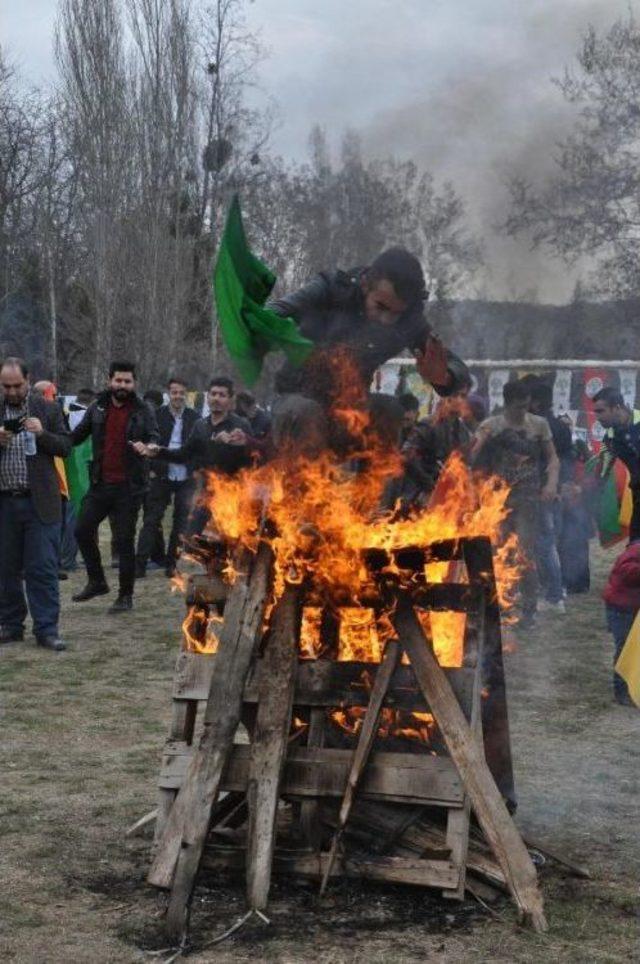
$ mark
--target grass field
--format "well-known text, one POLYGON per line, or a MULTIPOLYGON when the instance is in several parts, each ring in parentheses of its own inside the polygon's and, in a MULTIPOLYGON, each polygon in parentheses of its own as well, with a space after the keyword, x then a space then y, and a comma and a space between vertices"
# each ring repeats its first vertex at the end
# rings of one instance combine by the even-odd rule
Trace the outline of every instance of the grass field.
MULTIPOLYGON (((0 832, 0 959, 22 962, 126 962, 163 960, 169 954, 152 954, 166 946, 161 927, 162 897, 144 884, 150 838, 124 839, 125 828, 155 806, 155 781, 170 711, 170 687, 183 611, 182 598, 171 594, 165 577, 154 573, 138 586, 135 611, 131 616, 107 617, 108 597, 75 606, 69 598, 83 580, 79 573, 63 585, 63 630, 70 649, 58 655, 36 649, 32 639, 0 648, 1 751, 0 832)), ((604 629, 600 589, 615 553, 595 552, 592 594, 570 599, 567 616, 547 616, 507 659, 512 736, 519 798, 518 823, 527 833, 590 867, 593 880, 568 878, 549 865, 542 872, 550 929, 543 937, 520 929, 508 901, 493 916, 474 902, 458 907, 415 890, 337 884, 320 906, 310 887, 277 883, 268 927, 254 927, 217 948, 193 952, 192 961, 364 962, 411 961, 448 962, 530 961, 612 962, 640 960, 640 711, 615 705, 610 697, 611 645, 604 629)), ((235 920, 244 906, 241 888, 218 878, 199 888, 193 914, 193 940, 200 947, 235 920)))

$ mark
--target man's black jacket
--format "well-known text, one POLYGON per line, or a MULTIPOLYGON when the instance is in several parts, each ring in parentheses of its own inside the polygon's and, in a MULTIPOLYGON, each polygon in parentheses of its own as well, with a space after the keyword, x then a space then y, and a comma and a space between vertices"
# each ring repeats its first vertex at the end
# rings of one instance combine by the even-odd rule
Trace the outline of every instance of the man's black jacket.
MULTIPOLYGON (((91 435, 93 448, 93 456, 89 472, 92 485, 100 484, 102 476, 102 465, 107 407, 111 399, 111 393, 105 390, 88 407, 82 420, 71 433, 73 445, 80 444, 91 435)), ((133 404, 126 427, 126 442, 158 443, 159 435, 155 412, 152 406, 137 395, 133 395, 133 404)), ((148 475, 147 460, 136 453, 131 446, 127 444, 126 453, 126 477, 132 492, 137 493, 142 491, 147 487, 148 475)))
MULTIPOLYGON (((366 389, 370 386, 374 373, 383 363, 405 350, 422 351, 432 330, 424 317, 422 304, 405 312, 395 324, 387 326, 367 321, 364 311, 365 306, 361 280, 366 269, 358 268, 349 272, 321 273, 300 290, 271 302, 270 307, 280 315, 293 317, 298 324, 300 332, 314 342, 316 348, 304 365, 296 367, 286 361, 276 377, 276 390, 281 393, 300 393, 324 401, 331 378, 327 372, 325 359, 331 360, 332 350, 343 345, 355 363, 366 389)), ((448 351, 448 368, 452 379, 447 387, 433 386, 440 395, 451 395, 471 380, 465 363, 452 353, 448 351)))
POLYGON ((240 469, 252 464, 250 445, 244 446, 233 445, 217 441, 216 436, 222 432, 230 432, 239 427, 249 438, 251 434, 251 428, 247 419, 230 412, 223 421, 213 425, 209 416, 197 420, 186 442, 180 449, 172 450, 162 446, 157 458, 170 462, 193 464, 195 469, 209 469, 231 475, 240 469))
POLYGON ((634 488, 640 488, 640 423, 634 422, 633 418, 627 426, 616 426, 606 434, 603 441, 605 446, 612 455, 622 461, 630 473, 630 485, 634 488))
MULTIPOLYGON (((27 416, 39 418, 44 430, 36 439, 36 455, 26 457, 28 479, 34 508, 41 522, 45 524, 51 524, 61 521, 61 499, 60 488, 54 462, 54 456, 66 457, 70 454, 72 446, 71 439, 65 424, 61 408, 56 403, 47 401, 39 395, 30 392, 27 402, 27 416)), ((0 423, 4 416, 4 401, 0 401, 0 423)))
MULTIPOLYGON (((168 447, 173 430, 175 421, 173 413, 169 405, 162 405, 156 412, 159 435, 159 443, 161 447, 168 447)), ((185 407, 182 413, 182 429, 180 441, 181 447, 185 445, 199 417, 197 413, 193 408, 185 407)), ((154 461, 150 466, 150 479, 166 479, 168 470, 167 461, 154 461)), ((193 461, 186 465, 190 474, 196 467, 193 461)))

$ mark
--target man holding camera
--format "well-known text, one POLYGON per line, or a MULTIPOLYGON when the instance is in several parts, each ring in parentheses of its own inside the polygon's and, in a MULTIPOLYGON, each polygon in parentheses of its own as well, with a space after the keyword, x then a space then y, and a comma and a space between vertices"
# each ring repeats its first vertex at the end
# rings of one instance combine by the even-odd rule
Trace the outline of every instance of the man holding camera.
POLYGON ((31 392, 27 366, 22 359, 11 357, 5 360, 0 369, 0 387, 2 391, 0 433, 0 644, 21 641, 24 636, 24 624, 28 609, 32 618, 37 645, 55 651, 65 650, 65 645, 59 634, 59 600, 58 567, 61 515, 61 495, 54 464, 55 456, 65 457, 71 452, 71 440, 65 426, 61 408, 31 392))

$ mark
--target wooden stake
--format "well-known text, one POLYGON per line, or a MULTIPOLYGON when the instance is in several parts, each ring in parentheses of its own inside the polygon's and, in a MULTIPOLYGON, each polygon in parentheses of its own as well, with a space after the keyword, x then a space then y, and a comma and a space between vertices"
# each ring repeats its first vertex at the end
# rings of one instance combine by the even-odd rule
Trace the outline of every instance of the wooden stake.
MULTIPOLYGON (((204 719, 204 730, 199 744, 192 754, 185 780, 168 817, 148 879, 154 885, 166 888, 173 882, 167 917, 167 928, 171 937, 180 939, 185 932, 193 888, 222 774, 241 715, 243 691, 261 631, 264 609, 269 589, 272 563, 272 551, 266 544, 261 544, 249 575, 239 575, 229 595, 214 672, 212 676, 204 719)), ((243 561, 249 569, 249 559, 243 561)))
POLYGON ((337 829, 334 834, 328 860, 323 873, 320 889, 320 897, 324 894, 336 858, 338 846, 348 820, 353 804, 357 787, 370 754, 377 731, 383 701, 400 656, 400 643, 396 640, 390 640, 386 646, 383 658, 377 672, 355 751, 339 813, 337 829))
POLYGON ((404 594, 400 594, 396 611, 392 618, 403 647, 409 658, 419 684, 430 706, 445 741, 450 755, 459 772, 483 831, 504 873, 522 919, 540 933, 547 930, 547 926, 535 868, 519 833, 509 814, 488 768, 473 732, 463 714, 447 679, 431 650, 410 602, 404 594))
POLYGON ((293 695, 298 655, 297 645, 300 611, 300 585, 285 587, 271 620, 272 632, 263 658, 258 707, 250 760, 247 799, 249 814, 247 845, 247 892, 249 908, 263 912, 267 907, 275 842, 277 809, 282 771, 285 759, 292 714, 293 695))

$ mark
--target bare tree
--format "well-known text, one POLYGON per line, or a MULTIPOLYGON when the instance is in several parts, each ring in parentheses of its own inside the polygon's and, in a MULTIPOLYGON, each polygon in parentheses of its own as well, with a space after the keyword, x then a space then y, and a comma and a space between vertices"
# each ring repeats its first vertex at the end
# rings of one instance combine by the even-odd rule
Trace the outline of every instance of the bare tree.
POLYGON ((640 26, 630 13, 626 18, 616 21, 607 33, 600 35, 592 28, 587 31, 578 54, 578 69, 565 75, 558 83, 561 94, 579 111, 575 128, 558 148, 555 174, 542 186, 534 186, 519 176, 510 181, 511 213, 505 225, 507 234, 528 233, 534 246, 547 245, 571 263, 584 254, 597 260, 597 268, 592 279, 596 288, 610 294, 637 295, 640 288, 640 86, 640 26))
POLYGON ((62 0, 56 34, 56 51, 61 80, 60 90, 63 128, 77 189, 78 243, 80 247, 80 264, 93 308, 93 332, 86 332, 88 345, 92 343, 92 375, 96 385, 102 379, 105 367, 117 343, 115 336, 117 322, 126 307, 127 292, 125 279, 128 253, 122 242, 122 222, 130 206, 135 182, 129 93, 131 79, 126 63, 121 12, 116 0, 62 0))

